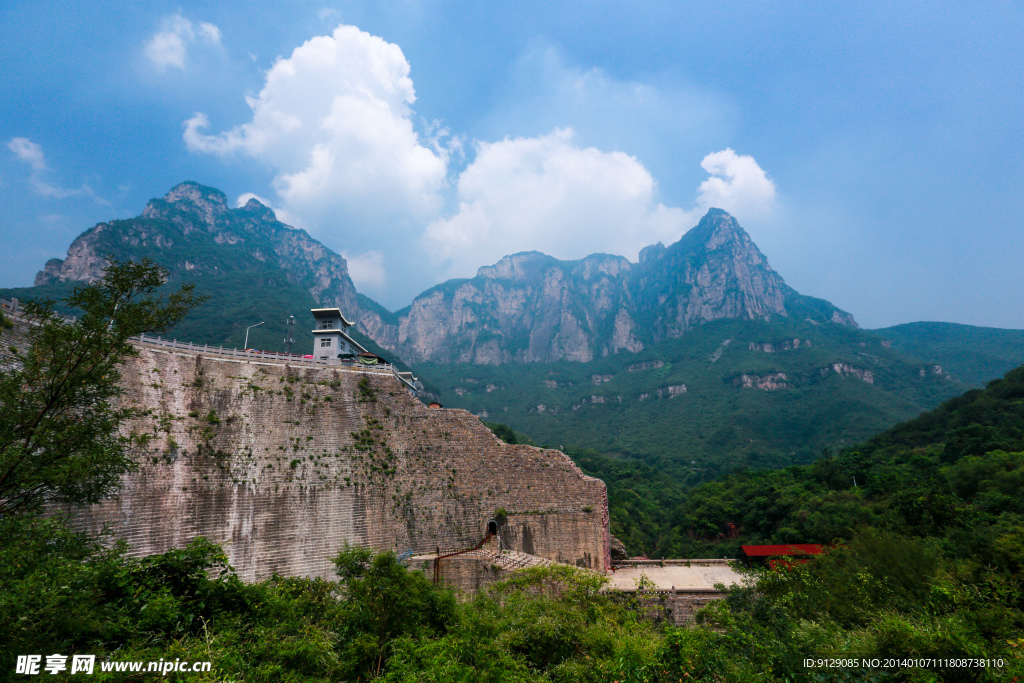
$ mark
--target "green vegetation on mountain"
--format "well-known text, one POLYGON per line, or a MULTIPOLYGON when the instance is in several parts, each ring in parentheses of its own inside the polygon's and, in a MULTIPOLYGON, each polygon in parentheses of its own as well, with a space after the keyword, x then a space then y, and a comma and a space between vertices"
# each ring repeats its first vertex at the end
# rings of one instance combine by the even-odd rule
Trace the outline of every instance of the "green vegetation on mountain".
POLYGON ((359 331, 352 335, 369 350, 396 361, 399 355, 443 361, 414 365, 426 388, 443 402, 510 425, 550 445, 569 445, 642 460, 686 484, 709 480, 736 467, 777 467, 813 461, 826 447, 837 451, 963 391, 978 381, 1015 358, 1014 331, 920 324, 879 331, 892 343, 856 329, 851 317, 826 301, 798 294, 786 285, 736 221, 723 211, 713 210, 673 245, 647 247, 636 265, 619 256, 597 254, 566 262, 533 251, 506 257, 467 280, 452 280, 425 291, 408 307, 394 314, 354 289, 344 259, 300 231, 278 222, 271 210, 254 200, 231 209, 223 192, 188 181, 148 204, 140 217, 97 224, 73 241, 66 259, 49 261, 32 288, 0 290, 5 298, 62 298, 78 281, 98 279, 106 258, 150 258, 169 271, 169 289, 188 282, 209 299, 167 334, 182 341, 228 347, 249 347, 283 352, 289 315, 295 317, 293 353, 308 354, 312 345, 310 308, 335 304, 377 338, 381 346, 359 331))
POLYGON ((670 548, 675 537, 672 520, 690 487, 665 471, 634 459, 610 457, 595 450, 569 447, 565 451, 585 473, 602 479, 607 485, 611 533, 621 541, 630 555, 662 558, 676 555, 666 555, 664 549, 670 548))
MULTIPOLYGON (((168 278, 167 289, 188 283, 209 300, 168 332, 172 338, 215 346, 243 348, 247 327, 263 322, 249 331, 249 347, 284 352, 288 316, 295 316, 293 352, 305 354, 312 350, 312 308, 338 305, 351 319, 362 305, 379 316, 389 313, 373 301, 356 293, 343 258, 324 247, 304 232, 278 222, 272 211, 255 200, 231 210, 222 191, 187 181, 175 187, 164 198, 151 200, 140 217, 101 223, 81 234, 70 246, 66 260, 51 259, 37 277, 35 287, 0 290, 0 297, 21 299, 64 299, 79 282, 99 280, 106 260, 150 260, 164 268, 168 278)), ((352 335, 368 349, 390 359, 395 357, 358 332, 352 335)), ((58 308, 62 313, 75 315, 78 311, 58 308)))
POLYGON ((908 355, 941 365, 950 375, 971 387, 981 387, 987 382, 1002 375, 1024 362, 1024 330, 999 329, 940 322, 916 322, 870 331, 892 342, 894 348, 908 355))
POLYGON ((653 472, 643 463, 571 451, 584 470, 607 481, 610 500, 620 500, 612 516, 612 531, 635 553, 646 552, 659 557, 738 557, 740 544, 777 543, 828 543, 853 537, 859 527, 868 526, 926 540, 950 557, 972 560, 1016 574, 1024 570, 1024 397, 1024 370, 1021 366, 982 390, 973 390, 835 456, 828 452, 814 463, 775 470, 741 470, 687 490, 673 479, 653 472), (634 498, 626 491, 638 487, 634 498))
POLYGON ((687 484, 708 480, 739 467, 777 467, 814 461, 826 447, 839 451, 964 391, 965 386, 923 363, 885 347, 879 338, 846 325, 818 324, 800 319, 774 317, 770 320, 719 320, 698 325, 682 338, 665 340, 636 353, 618 353, 586 363, 510 363, 497 366, 417 364, 417 372, 439 389, 440 399, 446 406, 465 408, 485 419, 500 421, 547 445, 580 447, 641 460, 687 484))
POLYGON ((828 302, 801 295, 787 285, 732 216, 719 209, 710 209, 697 225, 668 247, 659 244, 642 250, 638 264, 619 256, 597 253, 578 260, 563 261, 538 252, 522 252, 506 256, 493 265, 481 267, 473 278, 449 280, 425 291, 395 315, 398 324, 378 319, 372 326, 379 341, 412 362, 491 364, 567 361, 584 362, 623 351, 637 352, 665 340, 683 337, 702 324, 714 320, 764 320, 780 317, 823 324, 856 327, 853 317, 828 302))

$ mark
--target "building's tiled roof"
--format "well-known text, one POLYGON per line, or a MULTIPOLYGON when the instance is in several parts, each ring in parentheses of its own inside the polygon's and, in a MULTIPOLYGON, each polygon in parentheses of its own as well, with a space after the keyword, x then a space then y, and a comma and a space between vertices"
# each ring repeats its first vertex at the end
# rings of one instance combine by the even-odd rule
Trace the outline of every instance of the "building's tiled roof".
POLYGON ((784 545, 742 545, 741 548, 748 557, 765 557, 791 555, 810 555, 819 554, 824 551, 824 546, 817 544, 786 544, 784 545))

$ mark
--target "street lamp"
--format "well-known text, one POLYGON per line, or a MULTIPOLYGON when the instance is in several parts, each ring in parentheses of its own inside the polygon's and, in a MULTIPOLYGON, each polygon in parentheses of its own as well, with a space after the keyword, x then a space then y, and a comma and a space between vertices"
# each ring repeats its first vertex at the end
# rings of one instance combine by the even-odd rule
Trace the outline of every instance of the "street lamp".
POLYGON ((248 334, 250 329, 261 325, 265 323, 264 322, 260 322, 260 323, 253 325, 250 326, 246 328, 246 333, 244 345, 243 349, 248 349, 248 334))

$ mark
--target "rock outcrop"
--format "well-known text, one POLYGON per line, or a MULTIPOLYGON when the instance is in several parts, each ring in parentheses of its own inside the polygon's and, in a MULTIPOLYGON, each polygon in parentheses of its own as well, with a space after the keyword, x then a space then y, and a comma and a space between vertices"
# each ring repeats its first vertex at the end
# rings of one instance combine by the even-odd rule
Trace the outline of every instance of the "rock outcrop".
POLYGON ((766 391, 771 391, 788 388, 786 381, 788 378, 786 373, 776 372, 777 373, 755 374, 749 374, 745 373, 738 376, 734 379, 734 385, 743 388, 755 388, 766 391))
POLYGON ((624 257, 595 254, 579 261, 564 262, 533 251, 505 257, 496 264, 480 268, 475 279, 450 281, 422 293, 400 316, 396 330, 377 330, 376 341, 407 358, 430 362, 492 364, 557 360, 590 361, 597 355, 643 348, 634 331, 635 325, 623 303, 626 294, 623 276, 632 266, 624 257))
POLYGON ((834 363, 829 366, 820 370, 822 377, 826 376, 833 372, 838 375, 843 376, 851 376, 870 384, 874 384, 874 374, 870 369, 854 367, 847 363, 834 363))
POLYGON ((695 227, 669 248, 659 244, 643 249, 637 265, 620 256, 595 254, 577 261, 562 261, 534 251, 507 256, 493 265, 480 268, 475 278, 449 281, 422 293, 390 323, 379 316, 370 322, 364 315, 364 329, 379 343, 410 361, 487 364, 545 361, 586 361, 620 352, 636 352, 663 339, 682 336, 695 325, 712 320, 734 318, 750 320, 795 315, 820 323, 857 326, 850 315, 823 301, 801 296, 785 284, 734 217, 714 208, 695 227))

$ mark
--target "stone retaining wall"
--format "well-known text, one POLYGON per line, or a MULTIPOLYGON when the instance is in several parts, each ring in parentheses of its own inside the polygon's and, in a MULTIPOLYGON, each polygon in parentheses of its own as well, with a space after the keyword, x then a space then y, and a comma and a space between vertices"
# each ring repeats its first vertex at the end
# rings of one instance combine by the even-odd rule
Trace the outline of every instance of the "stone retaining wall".
POLYGON ((73 513, 78 526, 97 532, 106 524, 139 555, 160 553, 202 535, 224 545, 232 564, 245 580, 259 580, 276 573, 289 576, 332 576, 331 556, 346 543, 382 550, 429 552, 474 546, 499 508, 507 512, 500 531, 508 547, 557 561, 603 571, 610 568, 607 498, 604 482, 584 475, 562 452, 500 442, 470 412, 429 409, 416 400, 393 375, 332 368, 292 367, 281 363, 207 358, 195 353, 145 347, 123 368, 127 399, 149 412, 132 428, 150 436, 137 472, 126 476, 119 497, 73 513))

